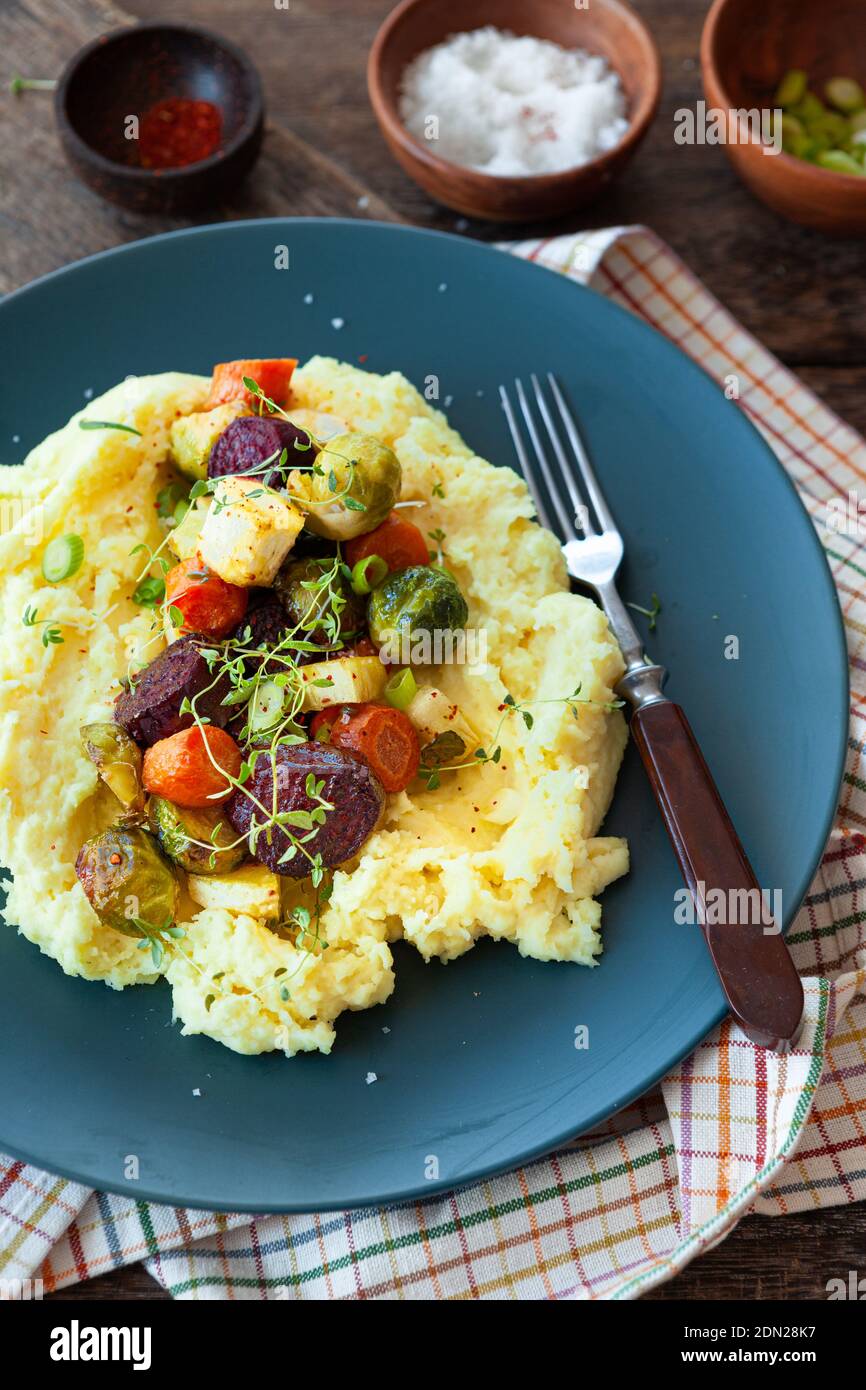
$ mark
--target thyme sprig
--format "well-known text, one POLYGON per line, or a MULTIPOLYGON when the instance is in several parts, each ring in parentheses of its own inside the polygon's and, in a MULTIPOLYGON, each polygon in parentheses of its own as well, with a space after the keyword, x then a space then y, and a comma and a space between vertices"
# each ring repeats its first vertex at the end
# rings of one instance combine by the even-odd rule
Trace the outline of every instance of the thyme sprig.
POLYGON ((426 769, 422 768, 420 775, 425 778, 427 790, 434 790, 440 786, 440 774, 444 772, 461 771, 488 763, 499 764, 502 754, 501 733, 507 719, 514 715, 519 715, 527 731, 531 731, 534 725, 533 707, 560 703, 570 709, 574 718, 579 719, 581 706, 590 706, 609 713, 623 706, 623 700, 597 701, 581 695, 582 684, 578 684, 573 693, 565 697, 524 701, 517 701, 510 693, 505 696, 501 706, 500 718, 488 748, 480 747, 475 750, 471 759, 445 766, 426 769))
POLYGON ((129 919, 142 933, 142 939, 138 946, 139 950, 150 950, 152 960, 155 968, 160 969, 164 961, 166 950, 173 943, 185 936, 185 930, 174 923, 174 919, 169 915, 161 925, 155 925, 135 915, 129 919))

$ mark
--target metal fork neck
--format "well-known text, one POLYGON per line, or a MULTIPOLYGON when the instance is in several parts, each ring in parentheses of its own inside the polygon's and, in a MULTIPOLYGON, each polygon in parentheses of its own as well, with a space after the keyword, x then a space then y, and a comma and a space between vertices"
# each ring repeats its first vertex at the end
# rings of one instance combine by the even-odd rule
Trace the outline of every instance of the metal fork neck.
POLYGON ((617 696, 626 700, 635 710, 667 699, 661 688, 668 674, 665 668, 648 661, 644 652, 642 640, 612 580, 596 585, 596 590, 614 635, 621 649, 627 670, 616 687, 617 696))
POLYGON ((630 703, 634 710, 641 709, 649 705, 667 701, 667 697, 663 694, 662 686, 667 676, 666 668, 658 665, 643 662, 628 668, 616 687, 616 694, 630 703))

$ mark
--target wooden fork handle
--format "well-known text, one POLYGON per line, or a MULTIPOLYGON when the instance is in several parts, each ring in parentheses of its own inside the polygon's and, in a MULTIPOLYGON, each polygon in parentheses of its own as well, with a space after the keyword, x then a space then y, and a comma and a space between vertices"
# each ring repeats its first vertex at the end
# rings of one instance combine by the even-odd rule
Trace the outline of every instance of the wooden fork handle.
POLYGON ((664 698, 636 709, 631 720, 631 728, 693 902, 695 918, 700 924, 733 1015, 745 1034, 758 1045, 784 1053, 795 1044, 802 1024, 803 989, 778 924, 773 925, 759 885, 682 709, 664 698))

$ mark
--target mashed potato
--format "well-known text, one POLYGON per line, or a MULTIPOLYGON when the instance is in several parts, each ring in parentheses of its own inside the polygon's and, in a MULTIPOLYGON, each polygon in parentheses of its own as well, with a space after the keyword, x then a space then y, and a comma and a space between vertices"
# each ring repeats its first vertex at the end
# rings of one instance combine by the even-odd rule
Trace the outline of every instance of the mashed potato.
MULTIPOLYGON (((331 1050, 339 1012, 387 1000, 395 985, 390 942, 402 936, 428 959, 454 960, 484 935, 512 942, 524 956, 592 965, 601 948, 599 892, 629 867, 625 841, 596 834, 609 804, 627 736, 622 714, 603 709, 623 669, 620 653, 597 606, 570 593, 556 539, 532 522, 532 504, 521 479, 474 456, 440 414, 397 372, 381 377, 317 357, 294 374, 293 405, 337 416, 393 446, 403 467, 403 498, 424 504, 408 513, 427 533, 442 529, 448 562, 469 602, 471 627, 486 636, 486 664, 434 666, 429 674, 489 745, 500 723, 501 760, 443 774, 437 790, 418 782, 389 801, 384 821, 352 864, 338 871, 321 926, 326 948, 307 949, 249 916, 183 899, 183 935, 157 967, 138 942, 100 924, 75 877, 74 862, 81 843, 114 820, 117 805, 80 749, 80 724, 109 717, 130 658, 158 654, 151 614, 130 601, 143 558, 132 547, 161 542, 154 498, 168 477, 167 438, 172 419, 203 406, 210 383, 204 378, 172 373, 124 381, 33 450, 22 468, 0 468, 0 854, 12 875, 5 917, 68 972, 118 988, 167 976, 184 1033, 204 1033, 240 1052, 331 1050), (39 566, 45 543, 71 531, 84 538, 86 560, 74 579, 46 585, 39 566), (126 422, 142 434, 79 429, 80 418, 126 422), (501 715, 506 694, 533 703, 531 729, 517 713, 501 715), (562 702, 579 686, 582 703, 575 711, 562 702), (43 643, 47 620, 65 640, 43 643)), ((293 905, 310 889, 286 883, 293 905)))

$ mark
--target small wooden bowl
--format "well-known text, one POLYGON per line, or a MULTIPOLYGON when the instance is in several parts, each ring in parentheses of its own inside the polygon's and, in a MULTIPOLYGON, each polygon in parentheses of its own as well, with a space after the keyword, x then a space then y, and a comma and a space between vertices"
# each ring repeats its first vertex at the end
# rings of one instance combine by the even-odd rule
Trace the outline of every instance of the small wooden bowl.
MULTIPOLYGON (((826 79, 839 75, 850 76, 866 84, 866 33, 862 0, 759 0, 715 0, 706 20, 700 45, 703 77, 708 106, 722 110, 771 109, 778 81, 789 69, 802 68, 809 74, 810 84, 819 95, 826 79)), ((831 172, 784 153, 765 154, 758 142, 726 144, 727 157, 751 191, 774 210, 794 222, 836 235, 863 235, 866 231, 866 177, 831 172)))
POLYGON ((436 200, 469 216, 505 222, 547 219, 567 213, 594 200, 626 166, 645 135, 656 112, 661 90, 661 65, 652 34, 634 12, 618 0, 592 0, 587 9, 579 9, 569 0, 495 0, 403 0, 384 22, 373 43, 368 62, 368 90, 376 117, 390 150, 403 169, 436 200), (627 97, 630 125, 620 144, 585 164, 556 173, 524 177, 494 176, 446 161, 408 133, 399 116, 399 87, 406 66, 419 54, 456 33, 475 30, 486 25, 555 42, 566 48, 582 48, 601 54, 618 74, 627 97))
POLYGON ((63 148, 74 170, 88 186, 106 199, 137 211, 173 213, 195 209, 224 197, 250 170, 260 151, 264 125, 264 108, 259 74, 246 55, 225 39, 197 26, 153 23, 112 31, 84 47, 73 57, 61 77, 55 95, 55 111, 63 148), (175 96, 211 102, 222 110, 223 136, 220 149, 203 160, 175 169, 146 169, 137 164, 137 143, 124 137, 129 115, 141 116, 158 101, 175 96))

